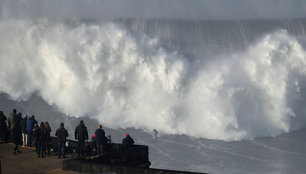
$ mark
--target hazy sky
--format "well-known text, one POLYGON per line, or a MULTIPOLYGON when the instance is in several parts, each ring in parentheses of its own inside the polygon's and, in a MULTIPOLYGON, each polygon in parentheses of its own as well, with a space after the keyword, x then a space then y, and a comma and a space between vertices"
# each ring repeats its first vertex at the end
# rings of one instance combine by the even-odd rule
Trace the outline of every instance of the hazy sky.
POLYGON ((306 17, 306 0, 0 0, 0 15, 5 18, 16 17, 55 17, 74 18, 72 17, 91 18, 146 17, 169 18, 202 18, 207 19, 216 18, 220 19, 227 18, 279 18, 302 17, 306 17))

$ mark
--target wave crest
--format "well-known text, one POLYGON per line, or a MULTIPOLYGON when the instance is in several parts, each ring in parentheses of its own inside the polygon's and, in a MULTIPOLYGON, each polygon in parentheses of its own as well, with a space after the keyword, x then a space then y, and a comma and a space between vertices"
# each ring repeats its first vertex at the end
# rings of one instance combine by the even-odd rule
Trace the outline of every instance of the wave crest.
POLYGON ((53 104, 69 115, 87 115, 98 119, 105 125, 109 127, 132 127, 150 130, 154 128, 164 133, 187 134, 192 136, 227 140, 231 140, 264 136, 274 136, 295 129, 304 128, 306 109, 301 109, 305 99, 304 94, 306 85, 305 76, 306 54, 300 42, 283 30, 278 31, 268 34, 257 42, 249 46, 247 50, 242 52, 234 52, 230 55, 215 58, 207 57, 190 58, 182 55, 178 52, 165 49, 157 38, 151 38, 145 35, 132 33, 117 24, 107 22, 100 24, 84 24, 80 23, 72 25, 46 20, 37 21, 3 20, 0 26, 0 58, 1 62, 0 91, 9 94, 14 100, 26 100, 34 93, 40 94, 48 103, 53 104))

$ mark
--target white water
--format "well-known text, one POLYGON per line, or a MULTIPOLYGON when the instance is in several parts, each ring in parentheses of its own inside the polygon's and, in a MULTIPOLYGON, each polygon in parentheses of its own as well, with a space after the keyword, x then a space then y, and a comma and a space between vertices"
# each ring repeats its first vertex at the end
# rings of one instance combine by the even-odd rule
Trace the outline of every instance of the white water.
POLYGON ((114 128, 123 127, 129 127, 142 128, 149 131, 154 128, 164 133, 179 134, 216 139, 231 140, 264 136, 273 136, 306 127, 306 110, 302 108, 305 103, 306 73, 306 55, 303 46, 304 38, 297 38, 283 30, 276 30, 261 37, 255 42, 250 44, 246 50, 236 51, 226 55, 215 57, 202 57, 190 58, 175 50, 164 49, 159 38, 151 38, 143 34, 131 33, 122 26, 112 22, 104 22, 93 24, 88 24, 77 22, 70 25, 61 21, 41 20, 34 21, 24 20, 0 20, 0 70, 0 92, 7 93, 15 100, 27 100, 32 94, 36 93, 49 103, 56 106, 65 113, 75 116, 87 116, 99 119, 103 125, 114 128))

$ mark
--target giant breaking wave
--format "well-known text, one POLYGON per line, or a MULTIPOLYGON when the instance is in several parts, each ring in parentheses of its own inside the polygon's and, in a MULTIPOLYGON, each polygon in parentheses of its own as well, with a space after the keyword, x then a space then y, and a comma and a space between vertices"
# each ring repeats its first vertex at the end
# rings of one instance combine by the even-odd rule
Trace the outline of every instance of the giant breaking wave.
MULTIPOLYGON (((54 105, 67 114, 74 116, 88 116, 99 119, 105 126, 116 128, 134 127, 148 130, 157 129, 162 132, 173 134, 185 134, 197 137, 228 140, 233 140, 263 136, 273 136, 306 127, 306 110, 304 106, 306 102, 306 67, 305 35, 294 35, 281 27, 277 27, 271 31, 257 36, 239 48, 218 52, 210 50, 209 54, 201 53, 204 49, 198 48, 185 50, 175 47, 169 47, 165 40, 160 37, 136 30, 121 21, 91 22, 73 21, 67 22, 44 19, 34 20, 0 20, 0 70, 0 92, 9 94, 14 100, 28 100, 34 93, 39 95, 50 104, 54 105)), ((218 47, 208 40, 202 40, 209 48, 218 47)), ((230 40, 223 39, 235 46, 230 40)), ((181 38, 169 38, 176 41, 181 38)))

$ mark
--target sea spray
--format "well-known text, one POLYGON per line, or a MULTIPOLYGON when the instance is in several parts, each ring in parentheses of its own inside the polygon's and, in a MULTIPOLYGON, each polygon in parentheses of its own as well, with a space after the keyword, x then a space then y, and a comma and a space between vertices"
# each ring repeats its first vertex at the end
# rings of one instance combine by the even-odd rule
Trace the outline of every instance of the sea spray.
POLYGON ((305 68, 306 61, 305 50, 295 36, 284 30, 276 29, 265 34, 258 35, 257 39, 244 43, 248 45, 239 49, 231 49, 213 54, 186 54, 185 50, 166 47, 163 39, 143 32, 134 32, 121 23, 109 21, 105 22, 88 23, 79 21, 70 23, 54 20, 44 19, 35 21, 23 20, 0 20, 0 58, 1 62, 0 91, 8 94, 15 100, 27 100, 33 93, 37 93, 50 104, 57 106, 63 112, 73 116, 81 116, 85 115, 98 119, 106 126, 114 128, 123 127, 134 127, 148 130, 157 129, 161 132, 176 134, 187 134, 192 136, 216 139, 231 140, 264 136, 274 136, 288 131, 306 127, 300 120, 305 120, 306 110, 294 107, 294 103, 298 103, 305 100, 305 68))

